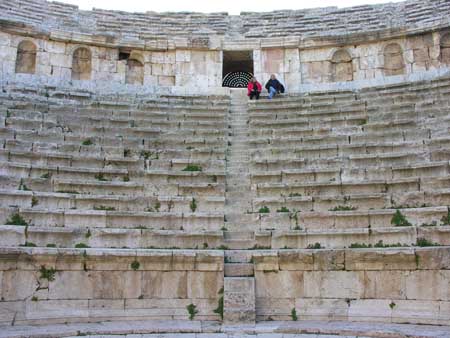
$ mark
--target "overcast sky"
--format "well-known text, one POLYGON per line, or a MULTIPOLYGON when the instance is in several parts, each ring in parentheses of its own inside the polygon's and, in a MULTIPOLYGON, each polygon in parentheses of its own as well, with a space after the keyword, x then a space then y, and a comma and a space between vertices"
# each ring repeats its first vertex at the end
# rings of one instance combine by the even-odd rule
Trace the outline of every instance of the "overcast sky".
POLYGON ((130 0, 58 0, 60 1, 77 5, 82 9, 89 10, 93 8, 110 9, 134 12, 157 11, 157 12, 172 11, 219 12, 227 12, 231 14, 238 14, 242 11, 268 11, 286 9, 295 9, 332 6, 344 7, 368 4, 395 2, 399 2, 399 0, 324 0, 317 1, 305 0, 208 0, 130 0))

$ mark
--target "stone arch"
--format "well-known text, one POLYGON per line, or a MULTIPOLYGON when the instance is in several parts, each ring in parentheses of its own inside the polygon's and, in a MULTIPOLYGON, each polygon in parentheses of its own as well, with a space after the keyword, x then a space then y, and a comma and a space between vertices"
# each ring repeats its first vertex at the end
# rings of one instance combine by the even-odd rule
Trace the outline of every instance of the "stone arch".
POLYGON ((440 50, 441 62, 444 64, 450 65, 450 33, 447 33, 441 36, 440 45, 440 50))
POLYGON ((88 48, 84 47, 79 47, 73 52, 72 63, 72 76, 71 76, 73 80, 91 80, 92 61, 92 57, 91 52, 88 48))
POLYGON ((348 51, 344 49, 338 49, 333 55, 331 59, 332 67, 332 82, 340 82, 353 81, 353 66, 352 57, 348 51))
POLYGON ((144 67, 143 63, 136 58, 131 58, 127 60, 126 76, 125 81, 126 84, 136 84, 141 85, 143 84, 144 76, 144 67))
POLYGON ((19 43, 17 50, 17 54, 15 68, 15 72, 18 73, 34 74, 36 69, 36 59, 37 49, 36 45, 32 42, 28 40, 24 40, 19 43))
POLYGON ((383 54, 384 58, 384 73, 386 76, 403 75, 406 71, 402 47, 397 43, 391 43, 385 46, 383 54))

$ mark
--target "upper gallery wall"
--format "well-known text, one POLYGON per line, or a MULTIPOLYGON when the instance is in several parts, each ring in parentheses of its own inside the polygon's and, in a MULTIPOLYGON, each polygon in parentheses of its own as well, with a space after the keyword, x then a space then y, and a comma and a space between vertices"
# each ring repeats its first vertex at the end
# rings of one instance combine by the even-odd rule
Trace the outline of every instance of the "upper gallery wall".
POLYGON ((25 73, 35 78, 69 82, 125 84, 150 88, 189 88, 191 92, 208 91, 220 88, 224 77, 224 62, 239 63, 239 59, 229 61, 223 56, 224 51, 246 51, 249 56, 244 63, 253 62, 253 67, 241 70, 254 74, 261 81, 266 81, 273 72, 284 82, 289 92, 299 91, 303 84, 364 81, 446 68, 450 63, 450 0, 409 1, 371 6, 361 6, 341 9, 334 7, 261 13, 245 12, 238 16, 231 16, 226 13, 131 13, 98 9, 83 11, 72 5, 42 0, 0 0, 0 80, 22 79, 25 73))

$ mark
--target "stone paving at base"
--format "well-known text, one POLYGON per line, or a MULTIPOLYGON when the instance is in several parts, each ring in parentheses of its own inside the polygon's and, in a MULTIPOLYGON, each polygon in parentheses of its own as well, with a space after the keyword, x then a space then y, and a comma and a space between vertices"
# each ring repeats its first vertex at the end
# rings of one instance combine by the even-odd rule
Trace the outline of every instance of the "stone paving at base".
POLYGON ((0 338, 31 338, 76 337, 82 336, 95 337, 114 337, 143 338, 150 337, 167 338, 171 337, 178 338, 239 338, 243 337, 272 338, 298 338, 303 337, 312 338, 353 337, 364 338, 368 337, 387 338, 446 338, 450 337, 450 326, 436 326, 397 324, 349 322, 305 321, 297 322, 265 322, 252 325, 222 326, 217 322, 183 321, 132 321, 120 322, 111 322, 38 326, 7 326, 0 327, 0 338))

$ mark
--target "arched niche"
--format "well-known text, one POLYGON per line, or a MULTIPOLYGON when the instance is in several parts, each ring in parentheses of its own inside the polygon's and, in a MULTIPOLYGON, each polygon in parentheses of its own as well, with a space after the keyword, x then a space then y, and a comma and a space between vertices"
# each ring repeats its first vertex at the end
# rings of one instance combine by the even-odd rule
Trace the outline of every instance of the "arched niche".
POLYGON ((345 49, 341 49, 336 51, 333 55, 331 60, 332 66, 332 82, 342 82, 353 81, 353 65, 352 58, 349 52, 345 49))
POLYGON ((17 49, 17 54, 15 68, 15 72, 18 73, 34 74, 36 69, 36 59, 37 49, 36 45, 32 42, 27 40, 23 40, 25 41, 20 42, 17 49))
POLYGON ((383 54, 384 58, 384 73, 386 76, 403 75, 406 71, 402 47, 396 43, 392 43, 385 46, 383 54))

